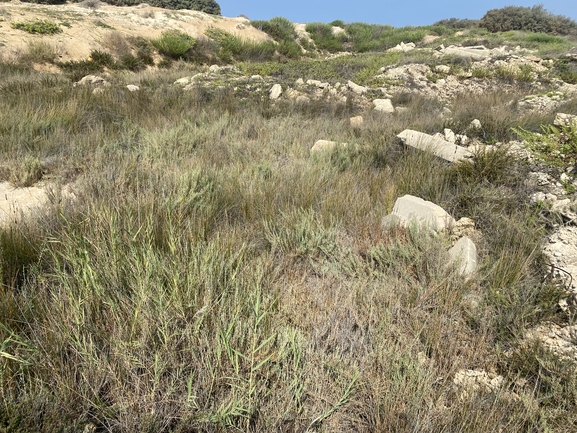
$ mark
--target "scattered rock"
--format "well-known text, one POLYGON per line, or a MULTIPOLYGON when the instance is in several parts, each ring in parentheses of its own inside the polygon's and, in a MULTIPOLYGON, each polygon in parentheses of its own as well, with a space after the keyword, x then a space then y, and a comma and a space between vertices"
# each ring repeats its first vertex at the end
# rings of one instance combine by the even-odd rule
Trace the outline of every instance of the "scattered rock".
POLYGON ((139 91, 140 89, 140 87, 136 85, 130 84, 125 87, 131 92, 139 91))
POLYGON ((301 78, 300 78, 296 80, 295 84, 296 86, 300 86, 304 85, 304 80, 301 78))
POLYGON ((391 100, 389 99, 377 99, 373 100, 374 110, 379 112, 386 113, 394 113, 395 109, 394 108, 391 100))
POLYGON ((363 86, 358 85, 351 81, 348 81, 347 86, 348 84, 349 89, 350 89, 355 93, 361 95, 367 92, 368 90, 368 88, 363 86))
POLYGON ((452 45, 442 50, 442 53, 446 55, 453 55, 461 57, 468 57, 475 60, 481 60, 491 56, 492 52, 483 45, 466 47, 454 46, 452 45))
POLYGON ((209 71, 213 73, 218 73, 221 69, 222 68, 218 65, 214 64, 209 67, 209 71))
POLYGON ((577 360, 577 325, 567 326, 561 326, 554 323, 545 323, 529 330, 525 335, 525 339, 530 342, 536 340, 540 341, 545 347, 563 358, 568 359, 577 360))
POLYGON ((401 42, 401 43, 394 47, 389 49, 388 51, 395 51, 406 52, 414 50, 416 46, 415 44, 411 42, 407 44, 406 44, 403 42, 401 42))
POLYGON ((332 151, 334 149, 338 146, 346 147, 349 145, 346 143, 338 143, 333 141, 325 140, 318 140, 313 146, 310 151, 311 154, 328 151, 332 151))
POLYGON ((178 79, 172 84, 177 85, 185 86, 191 82, 191 77, 185 77, 178 79))
POLYGON ((460 264, 460 274, 467 277, 471 275, 476 271, 478 259, 476 245, 469 237, 463 237, 449 250, 450 262, 452 264, 460 264))
POLYGON ((407 145, 417 149, 430 152, 437 156, 450 162, 456 162, 463 159, 469 158, 472 156, 471 152, 463 147, 453 144, 451 144, 444 140, 436 138, 427 134, 411 130, 405 130, 397 136, 407 145))
POLYGON ((459 370, 456 374, 453 380, 453 383, 458 390, 460 398, 464 400, 470 400, 470 398, 476 394, 496 394, 500 392, 505 384, 505 380, 502 376, 490 374, 482 370, 459 370))
POLYGON ((281 85, 277 83, 273 85, 269 92, 269 98, 272 100, 277 100, 281 95, 283 90, 281 85))
POLYGON ((437 65, 435 68, 436 71, 440 73, 447 74, 449 74, 451 70, 451 69, 449 66, 445 65, 437 65))
MULTIPOLYGON (((412 221, 430 228, 437 232, 449 230, 454 226, 455 220, 441 207, 431 202, 425 200, 421 198, 409 195, 406 195, 397 199, 394 206, 392 214, 400 219, 403 226, 408 226, 412 221)), ((389 224, 392 219, 390 217, 386 222, 382 222, 383 225, 389 224)))
POLYGON ((473 119, 470 124, 470 127, 473 129, 479 130, 482 129, 482 125, 479 119, 473 119))
POLYGON ((445 140, 451 143, 456 143, 456 138, 455 134, 451 129, 447 128, 445 128, 444 131, 444 136, 445 140))
POLYGON ((356 128, 358 128, 363 124, 364 120, 362 116, 357 116, 349 118, 351 127, 356 128))
POLYGON ((478 242, 481 238, 481 234, 475 227, 475 223, 471 218, 464 217, 457 220, 453 229, 453 234, 454 239, 459 239, 462 237, 467 237, 471 239, 475 242, 478 242))
POLYGON ((562 113, 557 113, 554 121, 554 125, 559 126, 565 126, 567 127, 572 125, 577 128, 577 115, 568 114, 562 113))
POLYGON ((87 75, 74 84, 75 88, 76 86, 80 86, 104 87, 110 86, 110 83, 103 78, 103 77, 92 75, 87 75))

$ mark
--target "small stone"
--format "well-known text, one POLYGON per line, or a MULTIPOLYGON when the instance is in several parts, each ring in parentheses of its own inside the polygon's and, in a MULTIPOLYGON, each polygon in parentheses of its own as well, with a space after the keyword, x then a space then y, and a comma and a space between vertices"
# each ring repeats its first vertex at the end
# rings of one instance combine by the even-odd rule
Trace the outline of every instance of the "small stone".
POLYGON ((476 129, 482 129, 482 125, 480 121, 477 119, 475 119, 471 121, 470 126, 471 128, 476 129))
POLYGON ((131 84, 127 85, 126 87, 130 92, 134 92, 140 90, 139 86, 131 84))
POLYGON ((213 73, 216 73, 220 71, 221 69, 222 68, 218 65, 212 65, 209 67, 209 71, 213 73))
POLYGON ((351 127, 356 128, 358 128, 363 124, 364 120, 362 116, 356 116, 350 118, 350 123, 351 127))
POLYGON ((282 86, 278 83, 273 85, 269 92, 269 98, 272 100, 276 100, 281 96, 282 92, 282 86))
POLYGON ((445 140, 451 143, 455 143, 456 142, 456 138, 455 134, 451 129, 447 128, 445 128, 444 131, 444 136, 445 140))
POLYGON ((368 90, 368 88, 363 86, 358 85, 351 81, 348 81, 347 86, 348 84, 349 89, 350 89, 355 93, 361 95, 367 92, 368 90))
POLYGON ((295 84, 296 86, 300 86, 304 85, 304 80, 301 78, 300 78, 296 80, 295 84))
POLYGON ((449 74, 451 69, 449 66, 445 65, 437 65, 435 68, 436 71, 440 73, 449 74))
POLYGON ((190 83, 191 79, 190 77, 184 77, 179 79, 178 79, 172 84, 177 85, 179 85, 184 86, 190 83))
MULTIPOLYGON (((318 140, 313 146, 310 151, 311 154, 316 153, 328 151, 335 149, 338 145, 339 147, 339 143, 333 141, 325 140, 318 140)), ((347 144, 348 143, 341 143, 340 145, 346 148, 347 144)))

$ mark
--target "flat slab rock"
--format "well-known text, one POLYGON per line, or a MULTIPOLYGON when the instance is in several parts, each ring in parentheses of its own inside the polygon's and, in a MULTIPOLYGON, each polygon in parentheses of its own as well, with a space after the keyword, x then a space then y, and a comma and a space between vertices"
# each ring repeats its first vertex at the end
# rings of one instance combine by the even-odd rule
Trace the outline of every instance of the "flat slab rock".
POLYGON ((408 129, 403 131, 397 136, 407 145, 420 150, 432 153, 434 155, 452 163, 472 157, 471 152, 464 147, 448 142, 444 140, 427 134, 408 129))

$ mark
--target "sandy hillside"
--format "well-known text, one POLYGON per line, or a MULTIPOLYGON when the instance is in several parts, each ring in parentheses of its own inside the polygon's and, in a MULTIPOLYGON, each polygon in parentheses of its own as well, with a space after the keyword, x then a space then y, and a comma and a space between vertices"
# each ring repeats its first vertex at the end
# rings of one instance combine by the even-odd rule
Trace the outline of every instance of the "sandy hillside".
POLYGON ((96 9, 91 9, 76 3, 61 5, 38 5, 29 3, 12 2, 0 4, 0 53, 5 56, 16 56, 25 51, 31 41, 43 41, 53 45, 62 61, 86 59, 92 50, 112 51, 120 36, 154 38, 159 36, 165 29, 176 29, 184 31, 194 37, 202 36, 209 27, 219 28, 240 37, 253 40, 268 40, 269 36, 251 26, 245 17, 231 18, 215 16, 192 10, 169 10, 153 7, 143 4, 133 7, 119 7, 103 4, 96 9), (33 35, 21 30, 11 28, 11 22, 26 22, 40 19, 51 21, 60 24, 62 32, 55 35, 33 35))

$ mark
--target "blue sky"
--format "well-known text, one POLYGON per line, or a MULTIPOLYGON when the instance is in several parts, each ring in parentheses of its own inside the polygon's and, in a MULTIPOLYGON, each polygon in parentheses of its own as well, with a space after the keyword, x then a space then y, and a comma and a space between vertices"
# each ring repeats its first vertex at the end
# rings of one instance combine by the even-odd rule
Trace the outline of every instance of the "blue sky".
POLYGON ((524 6, 532 6, 540 3, 544 5, 547 10, 555 14, 565 15, 577 21, 577 0, 550 0, 546 1, 496 0, 475 1, 465 0, 296 0, 216 0, 221 7, 222 15, 229 17, 234 17, 243 14, 252 19, 268 19, 278 16, 282 16, 294 22, 305 23, 318 21, 327 23, 336 19, 341 19, 346 22, 353 22, 358 21, 377 24, 388 24, 398 27, 410 25, 424 25, 431 24, 441 19, 454 17, 476 19, 481 18, 487 10, 511 5, 524 6))

